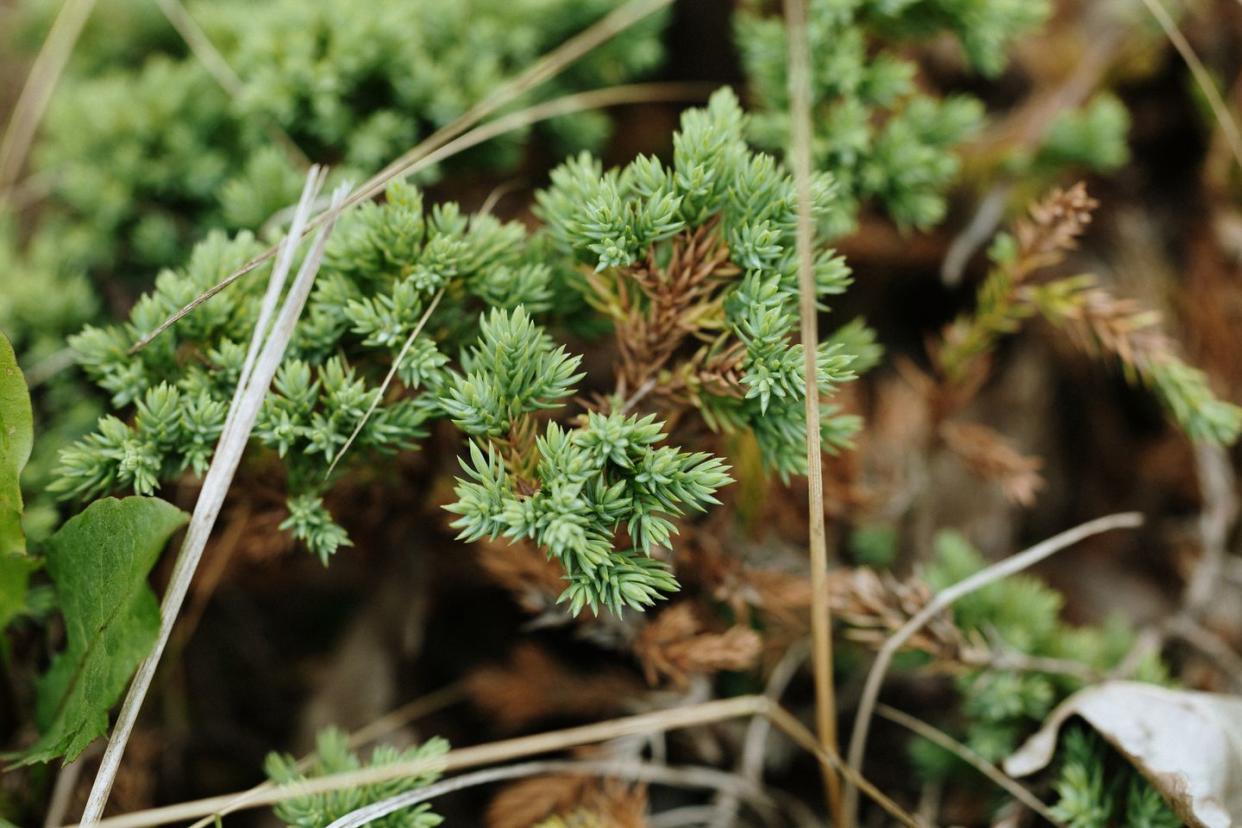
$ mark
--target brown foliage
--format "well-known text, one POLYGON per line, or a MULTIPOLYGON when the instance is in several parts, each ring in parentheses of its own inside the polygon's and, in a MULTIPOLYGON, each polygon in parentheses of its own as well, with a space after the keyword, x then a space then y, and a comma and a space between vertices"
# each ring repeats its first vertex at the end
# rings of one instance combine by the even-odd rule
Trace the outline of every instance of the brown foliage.
POLYGON ((472 702, 491 717, 502 730, 515 730, 550 716, 591 718, 616 713, 626 701, 634 698, 640 690, 638 682, 627 673, 616 669, 596 671, 590 675, 583 675, 569 669, 539 646, 529 642, 523 642, 514 647, 506 664, 480 667, 466 677, 466 691, 472 702))
POLYGON ((645 786, 633 786, 614 779, 600 780, 589 776, 569 775, 549 775, 521 781, 505 787, 491 802, 486 817, 487 828, 530 828, 554 817, 563 817, 565 828, 642 828, 646 826, 647 798, 645 786))
POLYGON ((1015 284, 1032 271, 1059 263, 1067 252, 1075 248, 1077 241, 1091 221, 1093 211, 1099 203, 1087 194, 1084 183, 1078 182, 1068 189, 1057 188, 1030 207, 1028 217, 1015 222, 1014 233, 1019 255, 1011 277, 1015 284))
MULTIPOLYGON (((927 605, 934 594, 926 584, 916 579, 900 581, 890 574, 880 574, 868 568, 859 568, 854 570, 834 572, 829 582, 833 615, 848 627, 846 636, 876 648, 927 605)), ((980 643, 969 638, 956 626, 948 613, 942 613, 923 626, 908 643, 906 647, 927 653, 939 661, 957 663, 973 663, 979 661, 980 643)))
POLYGON ((664 610, 642 630, 634 644, 634 653, 642 664, 648 683, 655 685, 662 675, 680 687, 687 686, 690 676, 711 674, 723 670, 742 670, 754 666, 762 648, 762 641, 756 631, 744 626, 734 626, 721 633, 706 632, 692 604, 683 602, 664 610))
POLYGON ((591 301, 614 319, 619 361, 616 392, 627 408, 649 396, 672 408, 696 404, 703 391, 718 396, 742 396, 740 363, 744 347, 738 342, 725 348, 713 331, 715 319, 721 314, 722 288, 738 271, 720 234, 716 220, 694 230, 681 233, 671 240, 669 260, 661 264, 653 247, 644 261, 630 267, 588 274, 586 278, 591 291, 591 301), (694 354, 671 368, 669 363, 688 341, 696 339, 703 343, 694 354))
POLYGON ((1025 506, 1033 505, 1037 491, 1043 487, 1045 482, 1039 471, 1042 465, 1041 458, 1021 454, 998 432, 980 424, 946 420, 940 427, 940 434, 946 447, 951 451, 974 473, 983 479, 995 482, 1010 501, 1025 506))

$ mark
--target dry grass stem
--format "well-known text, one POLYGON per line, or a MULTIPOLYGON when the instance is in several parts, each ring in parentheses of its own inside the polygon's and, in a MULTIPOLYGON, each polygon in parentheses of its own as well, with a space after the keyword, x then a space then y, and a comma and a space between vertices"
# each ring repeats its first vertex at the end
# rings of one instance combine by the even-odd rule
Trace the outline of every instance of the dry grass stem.
POLYGON ((444 295, 444 291, 442 287, 435 295, 409 335, 387 373, 370 405, 343 446, 333 458, 324 476, 325 479, 329 478, 335 468, 354 442, 379 405, 413 343, 444 295))
POLYGON ((775 804, 762 789, 731 773, 704 767, 675 767, 629 760, 615 761, 595 761, 587 760, 565 761, 547 760, 497 767, 441 781, 359 809, 330 824, 329 828, 359 828, 392 813, 452 792, 504 780, 526 778, 548 774, 597 776, 687 788, 703 788, 711 790, 730 790, 740 793, 744 798, 769 825, 778 816, 775 804))
POLYGON ((1144 4, 1161 27, 1190 70, 1195 81, 1212 111, 1237 163, 1242 167, 1242 139, 1237 126, 1211 75, 1201 61, 1167 10, 1159 0, 1143 0, 1144 4))
MULTIPOLYGON (((161 606, 161 624, 156 643, 137 671, 124 702, 93 785, 81 822, 88 826, 97 823, 101 817, 127 743, 189 588, 198 564, 257 419, 262 404, 311 289, 332 224, 322 226, 275 318, 270 335, 254 337, 222 432, 205 479, 161 606)), ((281 267, 273 272, 269 286, 283 285, 292 261, 292 249, 300 240, 301 228, 296 221, 282 244, 281 267)), ((325 178, 322 170, 314 166, 309 173, 300 204, 307 205, 314 199, 325 178)), ((272 310, 266 303, 255 330, 264 332, 272 310)), ((339 188, 333 199, 338 203, 344 198, 346 187, 339 188)), ((305 208, 296 214, 299 219, 307 216, 305 208)))
MULTIPOLYGON (((248 799, 243 808, 263 807, 298 797, 351 788, 424 773, 434 768, 446 773, 610 740, 707 725, 741 717, 764 716, 798 745, 813 754, 821 764, 836 768, 901 824, 919 828, 914 818, 862 777, 844 765, 839 757, 825 750, 812 733, 782 707, 761 696, 742 696, 638 715, 454 750, 437 759, 409 761, 305 780, 267 790, 248 799)), ((235 804, 243 794, 233 793, 112 817, 97 823, 102 828, 145 828, 213 815, 235 804)))
MULTIPOLYGON (((813 264, 813 228, 811 184, 812 165, 811 144, 811 62, 807 29, 807 0, 784 0, 789 43, 788 65, 791 132, 790 160, 797 190, 798 216, 796 231, 801 337, 804 359, 804 373, 810 562, 812 586, 812 654, 816 704, 816 724, 819 738, 825 750, 835 754, 837 743, 836 708, 832 674, 833 664, 830 609, 828 604, 827 547, 823 499, 823 482, 817 359, 818 338, 816 288, 813 264)), ((829 807, 835 825, 843 825, 840 784, 835 772, 824 766, 824 780, 829 807)))
POLYGON ((57 84, 84 26, 95 6, 95 0, 67 0, 59 12, 31 68, 30 73, 17 101, 0 145, 0 192, 7 193, 20 174, 37 130, 57 84))

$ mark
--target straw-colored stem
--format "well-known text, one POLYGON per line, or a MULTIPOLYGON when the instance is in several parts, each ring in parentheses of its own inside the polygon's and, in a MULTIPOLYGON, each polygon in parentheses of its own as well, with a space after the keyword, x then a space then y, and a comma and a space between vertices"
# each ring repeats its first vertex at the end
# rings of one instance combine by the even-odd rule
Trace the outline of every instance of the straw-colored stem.
MULTIPOLYGON (((161 605, 161 624, 153 649, 140 666, 130 686, 96 776, 82 818, 82 825, 94 825, 100 820, 125 749, 196 570, 271 383, 310 292, 332 224, 322 227, 303 263, 274 322, 271 333, 260 343, 258 337, 252 341, 251 352, 259 356, 246 358, 253 371, 240 377, 226 422, 208 470, 161 605)), ((311 168, 302 198, 303 203, 312 202, 324 180, 319 167, 311 168)), ((301 227, 292 227, 283 244, 288 248, 298 245, 301 227)), ((272 284, 283 283, 285 271, 272 274, 272 284)), ((280 258, 286 272, 291 264, 291 254, 280 258)), ((347 191, 341 187, 334 199, 339 202, 347 191)), ((301 210, 298 217, 305 217, 307 210, 301 210)))
MULTIPOLYGON (((252 795, 247 792, 244 808, 268 806, 290 799, 341 790, 422 774, 432 769, 447 773, 625 737, 644 735, 718 723, 722 721, 759 715, 767 718, 798 745, 812 753, 820 763, 838 769, 901 824, 918 827, 916 820, 862 777, 846 768, 838 755, 825 751, 812 733, 782 707, 761 696, 743 696, 671 709, 453 750, 442 757, 407 761, 295 782, 252 795)), ((98 823, 99 828, 145 828, 209 816, 236 805, 242 794, 234 793, 109 818, 98 823)))
POLYGON ((24 164, 35 134, 50 101, 51 96, 70 57, 80 34, 95 5, 95 0, 67 0, 58 14, 33 64, 29 75, 16 104, 0 145, 0 192, 5 192, 16 182, 24 164))
POLYGON ((393 813, 450 793, 496 782, 549 774, 596 776, 685 788, 698 788, 734 792, 745 799, 764 820, 765 824, 773 824, 778 814, 774 801, 758 786, 737 775, 707 767, 680 767, 629 760, 595 761, 544 760, 491 768, 443 780, 358 809, 331 823, 327 828, 359 828, 393 813))
MULTIPOLYGON (((816 288, 813 261, 813 228, 811 184, 811 68, 807 26, 806 0, 784 0, 788 34, 788 68, 791 134, 790 159, 796 186, 798 211, 796 237, 802 345, 803 349, 810 562, 812 589, 812 667, 814 676, 816 724, 819 739, 825 750, 835 753, 837 746, 836 708, 833 681, 833 654, 830 610, 828 602, 827 547, 824 511, 817 356, 818 342, 816 288)), ((839 778, 833 770, 823 767, 826 798, 835 824, 840 824, 841 799, 839 778)))

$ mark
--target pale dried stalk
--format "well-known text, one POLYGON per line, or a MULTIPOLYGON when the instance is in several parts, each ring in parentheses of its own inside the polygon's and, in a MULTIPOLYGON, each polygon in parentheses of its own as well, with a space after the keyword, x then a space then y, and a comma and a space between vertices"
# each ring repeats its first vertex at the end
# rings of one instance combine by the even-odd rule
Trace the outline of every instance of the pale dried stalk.
POLYGON ((0 192, 7 192, 16 181, 24 164, 35 134, 49 103, 51 96, 70 57, 79 36, 95 5, 95 0, 67 0, 58 14, 33 64, 29 75, 16 104, 0 145, 0 192))
MULTIPOLYGON (((438 130, 378 173, 347 198, 341 209, 347 209, 371 198, 383 190, 386 183, 398 177, 407 176, 437 161, 432 156, 469 135, 466 131, 534 87, 555 76, 584 55, 626 29, 671 4, 672 0, 631 0, 599 21, 563 43, 541 58, 508 83, 502 84, 493 93, 446 126, 438 130)), ((195 307, 275 255, 275 248, 270 248, 243 265, 231 275, 193 300, 133 346, 130 353, 140 349, 195 307)), ((313 228, 333 217, 329 210, 317 217, 307 228, 313 228)), ((518 125, 526 125, 542 118, 530 118, 530 113, 540 107, 533 107, 525 111, 530 119, 518 125)), ((467 142, 453 152, 457 152, 475 144, 467 142)), ((568 114, 568 111, 560 111, 544 117, 568 114)), ((598 103, 583 109, 608 105, 598 103)), ((480 143, 488 138, 481 138, 474 143, 480 143)))
MULTIPOLYGON (((240 378, 225 425, 206 476, 161 606, 161 624, 155 645, 138 670, 128 692, 96 776, 82 819, 83 826, 95 825, 100 820, 127 743, 196 570, 258 416, 262 404, 311 289, 333 223, 323 225, 312 245, 257 357, 247 360, 253 370, 240 378)), ((311 167, 301 203, 312 202, 325 176, 318 167, 311 167)), ((284 271, 272 273, 272 283, 283 283, 292 261, 291 251, 278 259, 284 271)), ((294 225, 284 240, 284 249, 296 247, 301 237, 301 227, 294 225)), ((348 190, 343 185, 333 197, 338 205, 348 190)), ((260 346, 257 337, 250 346, 253 354, 260 346)), ((308 211, 298 210, 297 217, 304 218, 308 211)))
POLYGON ((877 709, 878 715, 904 727, 950 752, 969 764, 1024 805, 1037 813, 1044 819, 1059 828, 1064 828, 1064 823, 1057 819, 1046 805, 1023 786, 968 747, 931 725, 885 704, 878 704, 877 709))
POLYGON ((760 787, 734 774, 708 767, 671 767, 666 765, 631 761, 545 760, 493 768, 444 780, 358 809, 330 824, 327 828, 360 828, 387 815, 449 793, 494 782, 549 774, 598 776, 687 788, 701 788, 733 791, 742 796, 769 825, 775 821, 777 813, 775 802, 760 787))
MULTIPOLYGON (((1116 529, 1137 527, 1143 523, 1142 514, 1131 512, 1111 515, 1093 520, 1054 536, 1016 555, 997 562, 941 591, 916 615, 883 643, 870 670, 862 693, 849 744, 847 766, 853 771, 860 770, 865 750, 870 721, 878 699, 879 692, 894 654, 927 623, 962 597, 999 580, 1021 571, 1058 552, 1091 536, 1116 529)), ((854 825, 859 794, 847 780, 844 807, 847 826, 854 825)))
MULTIPOLYGON (((820 423, 820 398, 817 379, 817 310, 813 261, 813 229, 811 183, 811 66, 807 27, 807 0, 784 0, 788 33, 788 79, 790 98, 791 141, 790 158, 797 191, 798 215, 796 233, 802 347, 804 354, 804 371, 810 562, 812 585, 812 654, 818 736, 825 750, 835 754, 837 747, 836 707, 832 673, 833 665, 830 609, 828 599, 827 548, 824 512, 820 423)), ((841 824, 842 806, 839 779, 832 769, 822 766, 827 799, 834 824, 841 824)))
MULTIPOLYGON (((242 808, 269 806, 290 799, 419 775, 434 769, 446 773, 604 741, 711 724, 742 717, 763 716, 821 763, 836 768, 901 824, 918 828, 918 824, 909 814, 863 778, 845 766, 837 755, 825 751, 811 732, 783 708, 762 696, 744 696, 637 715, 454 750, 441 757, 403 762, 289 783, 249 797, 242 808)), ((102 820, 98 828, 144 828, 212 815, 235 805, 241 795, 234 793, 137 812, 102 820)))
POLYGON ((1223 133, 1237 163, 1242 167, 1242 136, 1210 74, 1174 21, 1165 7, 1157 0, 1142 0, 1159 24, 1190 70, 1196 84, 1200 89, 1209 105, 1223 133))

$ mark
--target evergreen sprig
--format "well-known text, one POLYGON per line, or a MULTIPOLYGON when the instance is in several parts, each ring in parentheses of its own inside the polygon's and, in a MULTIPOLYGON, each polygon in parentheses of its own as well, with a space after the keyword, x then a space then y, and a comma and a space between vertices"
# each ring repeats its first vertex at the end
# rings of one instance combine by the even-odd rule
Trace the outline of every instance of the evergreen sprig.
MULTIPOLYGON (((538 211, 556 242, 595 272, 584 280, 588 301, 613 319, 625 361, 616 395, 622 408, 629 394, 642 394, 696 408, 712 428, 754 433, 766 464, 785 476, 805 468, 802 354, 796 339, 798 324, 795 242, 796 200, 792 177, 774 157, 752 151, 745 142, 746 119, 732 91, 723 88, 713 96, 706 108, 687 111, 675 136, 671 165, 643 156, 621 170, 603 170, 599 162, 583 154, 553 171, 551 187, 537 195, 538 211)), ((818 354, 820 392, 828 395, 836 385, 854 379, 858 356, 844 338, 823 343, 818 354)), ((815 273, 820 299, 842 292, 850 282, 850 270, 834 252, 821 246, 815 254, 815 273)), ((823 420, 827 446, 846 445, 858 422, 828 407, 823 420)), ((814 215, 822 216, 836 204, 837 189, 829 176, 818 174, 812 182, 814 215)))
POLYGON ((451 417, 471 435, 504 439, 481 444, 472 440, 455 490, 457 501, 445 508, 459 516, 452 524, 466 541, 502 536, 535 541, 562 564, 568 585, 561 598, 575 615, 588 605, 597 613, 601 605, 619 614, 624 606, 640 610, 678 587, 667 566, 649 556, 655 549, 667 546, 676 530, 671 518, 717 503, 713 493, 729 481, 726 464, 711 455, 657 445, 665 436, 654 415, 641 417, 589 412, 580 426, 566 429, 551 421, 542 435, 530 440, 531 428, 522 424, 525 417, 569 394, 578 360, 553 349, 550 341, 519 308, 510 314, 494 312, 483 322, 479 344, 470 350, 470 374, 458 377, 442 400, 451 417), (621 529, 633 548, 616 548, 621 529), (510 347, 496 344, 510 338, 510 347))
MULTIPOLYGON (((459 410, 463 399, 437 396, 455 378, 448 356, 478 330, 481 307, 532 299, 536 307, 551 306, 550 272, 528 245, 524 228, 486 215, 467 217, 451 202, 426 210, 418 189, 399 182, 389 187, 384 205, 367 205, 346 216, 329 244, 320 278, 256 425, 253 441, 285 461, 291 493, 288 528, 323 560, 349 540, 322 505, 326 470, 377 399, 381 377, 438 293, 446 294, 397 371, 411 393, 379 402, 354 442, 359 450, 389 453, 414 447, 429 420, 459 410), (521 290, 509 291, 516 272, 523 275, 521 290)), ((88 328, 72 340, 80 363, 95 382, 111 393, 114 408, 135 407, 130 423, 109 414, 96 432, 64 450, 56 490, 70 497, 87 498, 121 487, 146 492, 184 472, 203 473, 221 428, 261 300, 262 275, 237 285, 207 303, 134 357, 125 353, 132 342, 255 253, 259 245, 245 232, 231 239, 217 232, 198 245, 185 268, 161 272, 154 290, 137 303, 127 324, 88 328)))
MULTIPOLYGON (((902 227, 925 228, 942 220, 946 208, 944 193, 960 166, 951 150, 976 130, 983 116, 983 106, 970 95, 933 96, 916 85, 917 65, 900 56, 904 39, 927 38, 946 31, 958 37, 971 62, 985 74, 995 74, 1003 66, 1005 45, 1015 36, 1043 21, 1049 5, 1041 0, 812 0, 807 31, 813 63, 811 76, 815 131, 812 150, 816 168, 834 176, 840 192, 832 208, 821 215, 820 222, 831 238, 850 233, 864 204, 876 201, 902 227)), ((789 145, 786 29, 780 16, 765 14, 768 4, 752 0, 735 16, 735 35, 755 106, 748 131, 758 145, 782 153, 789 145)))
POLYGON ((1054 787, 1058 800, 1051 811, 1070 828, 1106 828, 1112 825, 1124 824, 1130 828, 1178 828, 1183 824, 1152 784, 1103 742, 1100 737, 1081 725, 1066 729, 1060 749, 1061 762, 1054 787))
MULTIPOLYGON (((285 800, 274 807, 275 816, 291 828, 324 828, 355 810, 428 785, 439 779, 439 771, 431 770, 415 776, 404 776, 389 781, 285 800)), ((284 785, 322 776, 358 770, 365 766, 356 754, 350 750, 346 734, 335 728, 327 728, 317 734, 315 752, 308 770, 302 771, 294 757, 276 753, 268 754, 264 769, 272 783, 284 785)), ((449 752, 449 743, 437 736, 404 752, 383 744, 373 751, 365 767, 379 767, 399 763, 434 760, 449 752)), ((436 828, 444 819, 434 812, 429 802, 397 811, 372 822, 382 828, 436 828)))

